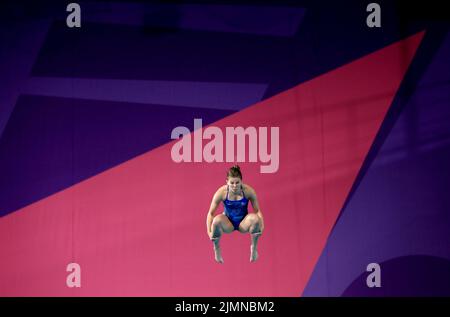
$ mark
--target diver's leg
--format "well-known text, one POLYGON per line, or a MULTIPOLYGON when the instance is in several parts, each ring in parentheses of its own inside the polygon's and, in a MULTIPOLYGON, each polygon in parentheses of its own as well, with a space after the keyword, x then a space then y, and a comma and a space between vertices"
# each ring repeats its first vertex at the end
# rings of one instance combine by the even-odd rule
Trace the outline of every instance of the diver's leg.
POLYGON ((239 227, 239 231, 243 233, 250 233, 251 237, 251 247, 250 262, 256 261, 258 257, 257 246, 258 241, 262 233, 260 229, 261 227, 261 220, 256 214, 252 213, 247 215, 241 222, 239 227))
POLYGON ((233 231, 234 227, 230 221, 223 213, 214 217, 211 228, 212 234, 211 240, 212 240, 214 246, 215 260, 219 263, 224 263, 221 253, 220 244, 219 244, 221 237, 223 233, 229 233, 233 231))

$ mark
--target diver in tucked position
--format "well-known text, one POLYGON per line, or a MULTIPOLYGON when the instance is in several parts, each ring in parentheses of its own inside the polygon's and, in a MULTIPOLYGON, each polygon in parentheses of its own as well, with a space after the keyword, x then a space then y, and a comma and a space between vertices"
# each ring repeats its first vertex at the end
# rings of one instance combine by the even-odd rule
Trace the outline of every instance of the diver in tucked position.
POLYGON ((238 165, 230 168, 227 173, 226 184, 220 187, 214 195, 211 204, 207 217, 207 232, 209 237, 213 243, 215 255, 215 259, 219 264, 224 262, 222 257, 219 243, 223 233, 230 233, 236 230, 242 233, 251 233, 250 263, 256 261, 258 257, 257 247, 257 243, 264 229, 264 222, 255 191, 248 185, 242 183, 242 174, 238 165), (214 213, 222 201, 224 205, 224 213, 214 216, 214 213), (248 213, 248 202, 251 201, 255 213, 248 213))

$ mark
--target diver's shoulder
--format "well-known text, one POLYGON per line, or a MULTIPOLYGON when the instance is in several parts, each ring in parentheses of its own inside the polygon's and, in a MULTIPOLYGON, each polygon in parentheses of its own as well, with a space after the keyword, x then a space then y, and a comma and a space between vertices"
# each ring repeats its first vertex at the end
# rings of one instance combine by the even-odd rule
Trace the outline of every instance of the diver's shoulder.
POLYGON ((243 184, 243 188, 244 192, 247 196, 253 195, 252 196, 256 194, 255 190, 251 186, 247 184, 243 184))
POLYGON ((222 185, 224 186, 219 187, 216 192, 215 195, 220 197, 222 199, 224 198, 226 193, 227 187, 227 185, 222 185))

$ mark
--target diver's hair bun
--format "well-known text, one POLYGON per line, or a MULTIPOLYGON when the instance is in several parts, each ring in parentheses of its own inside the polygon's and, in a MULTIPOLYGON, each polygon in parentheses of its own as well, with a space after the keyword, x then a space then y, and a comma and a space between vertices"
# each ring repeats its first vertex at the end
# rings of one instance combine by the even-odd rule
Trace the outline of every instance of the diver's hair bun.
POLYGON ((242 179, 242 174, 239 165, 233 165, 227 172, 227 178, 230 177, 238 177, 242 179))

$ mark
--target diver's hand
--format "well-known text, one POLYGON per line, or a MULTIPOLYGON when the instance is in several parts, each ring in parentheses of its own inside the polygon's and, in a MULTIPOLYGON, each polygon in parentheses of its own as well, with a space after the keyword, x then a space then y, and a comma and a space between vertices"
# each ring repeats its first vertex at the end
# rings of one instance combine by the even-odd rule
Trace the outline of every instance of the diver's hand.
POLYGON ((212 242, 213 241, 214 241, 218 239, 217 236, 215 239, 213 236, 212 230, 211 232, 208 232, 208 236, 212 242))

